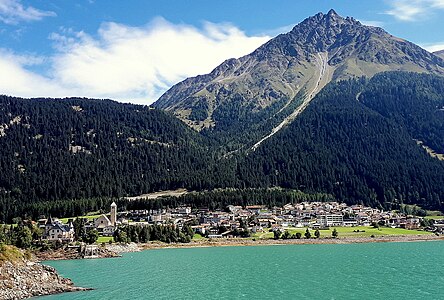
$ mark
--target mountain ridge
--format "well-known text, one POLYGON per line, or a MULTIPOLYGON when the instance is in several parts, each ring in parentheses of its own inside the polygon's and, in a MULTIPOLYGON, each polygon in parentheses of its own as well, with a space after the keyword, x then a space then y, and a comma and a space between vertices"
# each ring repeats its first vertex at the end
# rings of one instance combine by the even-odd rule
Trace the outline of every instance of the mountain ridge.
POLYGON ((278 35, 251 53, 238 59, 228 59, 210 73, 186 79, 172 87, 154 103, 154 106, 171 112, 191 127, 199 131, 237 130, 240 125, 249 130, 261 131, 262 138, 271 133, 283 123, 290 123, 292 118, 285 120, 298 109, 303 110, 307 103, 306 99, 301 99, 316 87, 319 70, 318 55, 326 55, 327 59, 325 81, 318 91, 329 82, 362 76, 371 77, 380 72, 393 70, 423 72, 444 75, 444 60, 412 43, 390 35, 381 28, 363 25, 358 21, 350 17, 344 18, 338 15, 333 9, 326 14, 319 13, 304 20, 287 33, 278 35), (264 124, 267 119, 271 125, 264 124), (289 105, 293 107, 286 110, 289 105), (279 114, 284 116, 274 117, 279 114))

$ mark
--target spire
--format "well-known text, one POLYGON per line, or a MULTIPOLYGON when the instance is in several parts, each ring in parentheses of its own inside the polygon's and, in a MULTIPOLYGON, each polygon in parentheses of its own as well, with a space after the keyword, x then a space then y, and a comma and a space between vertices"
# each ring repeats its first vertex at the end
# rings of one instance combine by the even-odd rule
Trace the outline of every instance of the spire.
POLYGON ((334 17, 339 17, 339 16, 334 9, 330 9, 327 14, 327 16, 334 17))
POLYGON ((50 215, 45 224, 48 225, 52 225, 53 223, 52 217, 50 215))

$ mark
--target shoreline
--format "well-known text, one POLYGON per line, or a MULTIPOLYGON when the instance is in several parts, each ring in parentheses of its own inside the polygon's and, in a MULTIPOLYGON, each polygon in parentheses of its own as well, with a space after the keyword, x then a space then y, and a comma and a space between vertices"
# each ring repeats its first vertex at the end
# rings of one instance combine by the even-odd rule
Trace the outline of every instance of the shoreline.
MULTIPOLYGON (((254 240, 250 238, 242 238, 210 239, 195 241, 188 243, 171 243, 153 242, 141 244, 129 243, 131 244, 114 244, 106 245, 102 248, 107 253, 113 253, 116 255, 110 256, 102 256, 97 258, 121 257, 121 254, 125 253, 138 252, 148 250, 201 248, 216 247, 265 246, 288 245, 308 245, 331 244, 361 244, 365 243, 408 242, 444 241, 444 235, 439 236, 431 234, 429 235, 406 235, 370 237, 345 237, 333 238, 327 237, 316 239, 317 238, 305 239, 306 238, 296 239, 279 240, 269 239, 262 239, 254 240)), ((57 289, 37 294, 38 295, 44 295, 70 292, 74 292, 91 290, 91 288, 86 288, 76 287, 71 280, 60 277, 55 269, 44 265, 45 260, 63 260, 80 259, 62 255, 59 250, 52 258, 50 252, 45 254, 45 259, 40 261, 38 265, 54 274, 64 285, 62 289, 57 289)))
POLYGON ((400 236, 385 236, 370 238, 372 237, 353 237, 333 238, 307 239, 303 238, 299 239, 276 240, 272 239, 261 239, 257 240, 240 238, 236 239, 218 239, 198 241, 193 241, 189 243, 169 243, 171 244, 157 242, 138 244, 140 251, 148 250, 163 249, 188 248, 224 247, 239 246, 260 246, 283 245, 302 245, 325 244, 352 244, 373 243, 396 242, 416 242, 439 241, 444 241, 444 236, 428 235, 402 235, 400 236))
POLYGON ((95 259, 108 258, 116 258, 121 257, 121 254, 148 250, 165 249, 194 248, 222 247, 245 246, 261 246, 284 245, 307 245, 330 244, 351 244, 374 243, 397 242, 416 242, 439 241, 444 241, 444 235, 438 236, 432 234, 428 235, 405 235, 370 237, 360 237, 316 238, 307 239, 303 238, 299 239, 276 240, 272 239, 258 239, 254 240, 250 238, 231 238, 209 239, 194 241, 187 243, 166 243, 155 241, 147 243, 113 244, 106 244, 103 248, 99 246, 101 255, 96 257, 84 258, 75 255, 71 252, 60 250, 47 251, 43 253, 35 253, 37 260, 41 263, 51 260, 95 259))

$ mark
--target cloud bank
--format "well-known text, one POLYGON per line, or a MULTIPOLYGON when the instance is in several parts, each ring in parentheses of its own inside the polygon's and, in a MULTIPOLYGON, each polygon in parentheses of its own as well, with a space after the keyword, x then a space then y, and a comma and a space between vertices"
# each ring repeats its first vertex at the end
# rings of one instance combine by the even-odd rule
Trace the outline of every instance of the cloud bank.
POLYGON ((95 36, 62 28, 56 33, 52 33, 49 38, 54 43, 55 53, 52 57, 42 58, 16 55, 3 50, 4 55, 0 55, 0 78, 11 78, 5 81, 0 81, 0 90, 4 93, 25 97, 47 96, 52 97, 78 96, 96 98, 109 98, 126 102, 150 104, 172 85, 188 77, 209 72, 226 59, 233 57, 239 57, 249 53, 271 38, 267 36, 249 36, 231 24, 216 24, 207 22, 200 28, 184 24, 173 24, 161 18, 157 18, 144 27, 133 27, 116 23, 103 23, 95 36), (40 64, 49 64, 49 70, 44 76, 32 71, 32 67, 40 64))
POLYGON ((386 13, 386 14, 394 16, 398 20, 410 22, 421 20, 429 16, 438 10, 444 10, 444 0, 394 0, 388 2, 391 7, 386 13))
POLYGON ((0 0, 0 21, 6 24, 11 25, 15 25, 22 21, 37 21, 50 16, 56 16, 55 12, 49 11, 43 11, 35 8, 31 6, 27 7, 23 6, 19 0, 0 0))
POLYGON ((431 44, 427 44, 419 45, 430 52, 435 52, 444 50, 444 42, 440 42, 442 43, 431 44))

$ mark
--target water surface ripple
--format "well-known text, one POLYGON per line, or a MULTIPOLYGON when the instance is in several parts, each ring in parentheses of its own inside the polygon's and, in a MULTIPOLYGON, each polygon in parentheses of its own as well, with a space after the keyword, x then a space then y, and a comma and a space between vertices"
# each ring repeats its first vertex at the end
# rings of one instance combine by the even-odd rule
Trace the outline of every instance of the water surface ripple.
POLYGON ((292 245, 174 249, 163 249, 124 254, 122 258, 87 260, 53 261, 45 263, 56 268, 64 276, 71 278, 78 286, 95 288, 93 291, 47 296, 40 299, 444 299, 444 241, 428 242, 347 244, 292 245))

